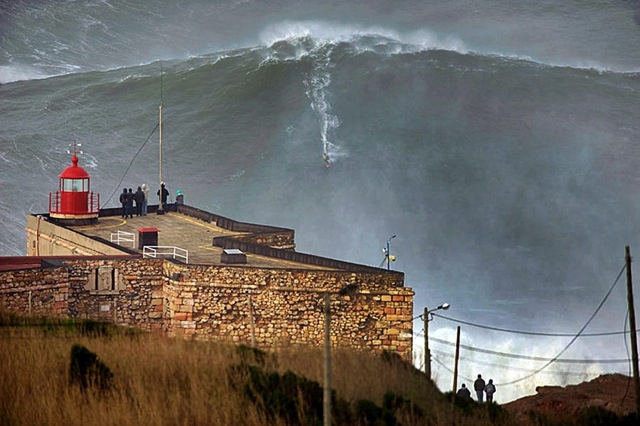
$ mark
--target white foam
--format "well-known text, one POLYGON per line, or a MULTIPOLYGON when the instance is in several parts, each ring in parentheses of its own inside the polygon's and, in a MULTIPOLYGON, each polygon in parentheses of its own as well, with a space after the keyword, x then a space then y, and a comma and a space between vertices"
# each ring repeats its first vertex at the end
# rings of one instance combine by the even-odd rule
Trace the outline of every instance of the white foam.
POLYGON ((12 83, 13 82, 30 80, 43 79, 49 76, 43 74, 32 68, 25 66, 0 66, 0 84, 12 83))
POLYGON ((371 51, 384 39, 388 39, 385 52, 389 54, 398 54, 415 53, 431 50, 443 50, 465 54, 475 54, 483 56, 492 56, 531 62, 544 66, 555 67, 564 67, 588 70, 599 72, 635 73, 640 72, 638 69, 625 69, 608 66, 594 60, 549 60, 515 52, 488 50, 472 50, 463 39, 453 35, 441 35, 436 32, 426 28, 408 32, 402 32, 379 26, 367 26, 343 24, 325 21, 291 21, 287 20, 267 26, 260 34, 260 42, 270 47, 277 42, 287 41, 299 48, 298 58, 321 45, 332 43, 348 42, 361 51, 371 51), (372 36, 375 40, 374 45, 364 40, 372 36), (300 40, 306 40, 306 45, 300 44, 300 40))
POLYGON ((370 36, 380 39, 386 39, 390 42, 402 43, 397 48, 399 53, 416 52, 414 51, 439 49, 456 51, 467 54, 468 50, 462 40, 452 36, 440 37, 434 32, 424 29, 408 33, 404 33, 378 26, 366 26, 338 24, 324 21, 284 21, 268 26, 260 35, 261 42, 269 46, 281 41, 293 41, 301 39, 312 39, 317 45, 330 43, 351 42, 363 50, 370 50, 370 46, 357 42, 364 37, 370 36))

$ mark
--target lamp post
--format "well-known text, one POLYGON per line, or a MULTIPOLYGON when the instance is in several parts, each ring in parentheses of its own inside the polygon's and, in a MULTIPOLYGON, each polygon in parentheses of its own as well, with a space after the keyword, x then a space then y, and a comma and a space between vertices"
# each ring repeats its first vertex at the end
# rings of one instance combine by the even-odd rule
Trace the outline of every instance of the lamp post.
POLYGON ((395 256, 391 256, 390 251, 390 242, 394 237, 395 239, 396 235, 393 235, 387 240, 386 247, 384 250, 385 251, 385 255, 388 271, 390 268, 390 263, 391 261, 395 261, 395 256))
MULTIPOLYGON (((332 426, 331 403, 331 357, 330 334, 331 311, 330 308, 331 293, 325 291, 324 296, 324 315, 325 319, 324 330, 324 356, 323 399, 323 426, 332 426)), ((338 291, 338 295, 345 296, 345 295, 352 296, 357 295, 358 284, 350 284, 345 286, 338 291)))
POLYGON ((424 342, 425 372, 427 379, 431 380, 431 359, 429 346, 428 335, 428 331, 429 323, 433 318, 432 313, 438 310, 446 310, 450 308, 450 304, 444 303, 431 310, 425 307, 423 316, 424 324, 424 342))

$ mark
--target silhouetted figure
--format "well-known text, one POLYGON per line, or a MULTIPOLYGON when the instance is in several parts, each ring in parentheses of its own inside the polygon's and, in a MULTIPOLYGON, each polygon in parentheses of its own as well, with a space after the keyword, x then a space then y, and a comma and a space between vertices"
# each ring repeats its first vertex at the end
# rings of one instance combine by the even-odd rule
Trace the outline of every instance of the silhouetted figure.
POLYGON ((130 187, 126 196, 126 202, 125 217, 129 217, 132 218, 133 216, 133 212, 134 194, 131 187, 130 187))
POLYGON ((126 217, 126 213, 127 197, 127 188, 124 188, 122 193, 120 195, 119 200, 122 206, 122 212, 121 217, 124 218, 126 217))
POLYGON ((482 403, 483 401, 483 397, 486 383, 485 382, 480 374, 479 373, 476 380, 474 383, 474 389, 476 392, 478 402, 482 403))
POLYGON ((176 192, 176 205, 183 205, 184 203, 184 195, 181 189, 178 189, 176 192))
POLYGON ((457 396, 464 399, 470 400, 471 398, 471 394, 469 390, 464 383, 461 387, 457 392, 457 396))
POLYGON ((136 212, 136 216, 142 216, 142 209, 145 198, 145 196, 142 190, 141 186, 140 185, 137 189, 136 194, 135 192, 134 197, 136 212))
POLYGON ((169 196, 169 192, 166 188, 164 182, 161 182, 161 186, 159 190, 157 191, 157 195, 159 196, 162 203, 162 209, 167 212, 167 197, 169 196))
POLYGON ((487 402, 492 402, 493 400, 493 395, 496 391, 496 389, 492 379, 489 379, 489 380, 484 390, 485 390, 487 402))

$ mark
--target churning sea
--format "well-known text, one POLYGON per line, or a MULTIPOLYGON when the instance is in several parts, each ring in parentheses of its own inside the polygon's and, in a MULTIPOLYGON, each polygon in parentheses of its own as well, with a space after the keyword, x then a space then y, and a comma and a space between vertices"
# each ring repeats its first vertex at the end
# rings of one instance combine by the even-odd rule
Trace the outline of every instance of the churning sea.
MULTIPOLYGON (((443 391, 451 388, 456 325, 461 325, 462 343, 459 384, 481 375, 497 383, 497 403, 534 393, 537 385, 578 383, 606 372, 630 373, 623 331, 628 330, 624 274, 617 280, 628 244, 632 255, 640 252, 640 10, 638 1, 420 1, 194 0, 76 0, 58 1, 21 0, 0 2, 0 256, 26 254, 25 215, 48 211, 48 194, 57 190, 59 173, 70 164, 69 143, 82 143, 80 163, 92 176, 92 190, 100 193, 103 207, 115 207, 121 187, 158 186, 158 104, 163 100, 163 178, 172 194, 181 188, 188 204, 235 219, 296 229, 297 250, 385 268, 383 248, 388 240, 396 260, 389 267, 404 272, 406 285, 415 289, 415 316, 446 301, 452 308, 429 321, 434 379, 443 391), (546 362, 557 356, 581 362, 546 362), (326 152, 332 167, 323 165, 326 152)), ((423 320, 414 322, 416 366, 422 367, 423 320)))

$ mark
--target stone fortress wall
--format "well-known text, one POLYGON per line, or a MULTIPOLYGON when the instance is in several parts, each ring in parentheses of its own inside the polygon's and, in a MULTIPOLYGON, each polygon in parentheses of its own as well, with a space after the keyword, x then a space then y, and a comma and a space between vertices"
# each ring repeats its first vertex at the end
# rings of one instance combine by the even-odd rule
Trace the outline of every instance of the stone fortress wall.
MULTIPOLYGON (((34 256, 38 250, 40 266, 0 271, 0 307, 21 314, 97 319, 168 335, 210 340, 228 340, 265 349, 292 344, 322 344, 324 333, 324 295, 330 294, 332 345, 379 352, 385 350, 397 353, 405 360, 412 361, 412 342, 413 290, 404 286, 404 274, 385 271, 363 266, 362 270, 266 268, 232 265, 188 265, 168 259, 149 259, 130 252, 116 250, 107 255, 95 255, 94 242, 65 229, 53 230, 50 223, 31 215, 27 232, 42 232, 48 237, 39 239, 38 245, 48 240, 46 247, 36 247, 32 239, 28 238, 28 253, 34 256), (357 283, 356 295, 340 296, 340 289, 357 283)), ((281 236, 276 232, 265 234, 271 244, 278 240, 281 247, 293 244, 293 231, 283 230, 281 236)), ((262 237, 244 238, 243 244, 263 243, 262 237)), ((288 249, 289 255, 303 255, 288 249)))

